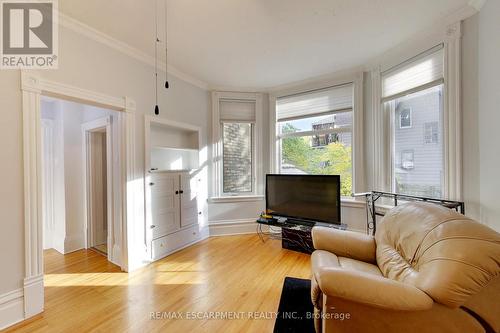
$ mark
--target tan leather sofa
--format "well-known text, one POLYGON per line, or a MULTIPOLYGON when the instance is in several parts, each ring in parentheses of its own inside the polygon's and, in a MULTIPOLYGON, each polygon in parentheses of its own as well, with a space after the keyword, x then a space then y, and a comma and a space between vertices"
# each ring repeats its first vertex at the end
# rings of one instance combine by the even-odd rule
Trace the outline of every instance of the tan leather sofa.
POLYGON ((431 203, 410 203, 393 208, 378 224, 375 237, 359 233, 320 227, 313 228, 312 233, 315 250, 311 256, 312 270, 311 296, 315 309, 315 326, 317 332, 420 332, 500 332, 500 234, 489 228, 449 209, 431 203))

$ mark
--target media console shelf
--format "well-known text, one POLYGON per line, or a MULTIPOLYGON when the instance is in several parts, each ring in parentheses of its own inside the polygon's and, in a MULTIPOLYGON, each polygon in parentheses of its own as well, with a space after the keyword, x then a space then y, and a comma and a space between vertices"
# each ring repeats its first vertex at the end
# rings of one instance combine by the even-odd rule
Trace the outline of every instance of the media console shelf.
POLYGON ((314 226, 320 226, 338 229, 342 230, 346 230, 347 226, 346 224, 335 225, 321 222, 306 222, 302 221, 296 222, 289 222, 285 219, 269 219, 259 218, 256 222, 258 223, 257 228, 257 232, 261 240, 265 242, 267 236, 268 238, 281 240, 283 248, 295 251, 309 254, 314 251, 311 232, 314 226), (262 226, 268 226, 270 229, 269 233, 263 230, 262 226), (272 228, 279 228, 282 230, 274 229, 272 228))

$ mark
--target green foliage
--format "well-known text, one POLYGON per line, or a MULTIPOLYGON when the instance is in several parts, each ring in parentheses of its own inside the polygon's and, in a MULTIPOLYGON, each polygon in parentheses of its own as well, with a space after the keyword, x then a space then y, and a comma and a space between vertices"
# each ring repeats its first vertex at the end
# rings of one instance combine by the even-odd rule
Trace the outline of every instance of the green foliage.
MULTIPOLYGON (((282 140, 282 156, 283 162, 292 165, 308 174, 340 175, 341 179, 341 196, 350 196, 352 192, 352 154, 350 146, 346 146, 339 142, 335 142, 323 147, 312 147, 310 137, 290 137, 282 140)), ((294 132, 295 130, 290 124, 283 129, 283 132, 294 132)))

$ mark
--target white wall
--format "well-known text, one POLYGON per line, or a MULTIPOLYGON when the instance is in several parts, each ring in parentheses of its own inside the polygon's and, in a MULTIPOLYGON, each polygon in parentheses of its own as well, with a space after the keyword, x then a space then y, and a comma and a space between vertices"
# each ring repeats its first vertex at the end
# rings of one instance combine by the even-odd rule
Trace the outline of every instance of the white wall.
POLYGON ((12 71, 0 70, 0 108, 1 112, 0 123, 0 140, 1 144, 0 153, 0 180, 1 184, 0 189, 0 264, 2 268, 2 274, 0 274, 0 295, 21 288, 24 275, 24 252, 23 197, 23 164, 22 141, 22 122, 20 80, 19 71, 12 71))
POLYGON ((479 118, 479 149, 480 171, 479 175, 480 189, 480 218, 482 222, 500 231, 500 202, 498 198, 500 187, 500 179, 498 171, 500 167, 500 132, 497 127, 500 122, 500 45, 498 41, 498 35, 500 31, 500 0, 488 0, 479 14, 478 45, 479 118))

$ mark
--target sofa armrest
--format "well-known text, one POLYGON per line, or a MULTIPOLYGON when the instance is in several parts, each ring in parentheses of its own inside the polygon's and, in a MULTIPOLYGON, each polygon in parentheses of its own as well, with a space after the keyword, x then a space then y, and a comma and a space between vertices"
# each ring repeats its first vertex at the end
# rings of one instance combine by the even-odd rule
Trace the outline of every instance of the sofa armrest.
POLYGON ((363 304, 379 308, 403 311, 418 311, 430 309, 435 301, 424 292, 414 286, 393 280, 384 277, 362 272, 346 270, 341 268, 329 267, 323 267, 314 272, 314 276, 322 292, 330 297, 336 297, 363 304))
POLYGON ((314 248, 318 250, 325 250, 333 253, 339 256, 346 257, 371 263, 376 263, 376 244, 373 236, 368 235, 357 232, 334 229, 335 228, 319 227, 313 227, 312 232, 312 236, 314 248))

